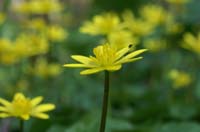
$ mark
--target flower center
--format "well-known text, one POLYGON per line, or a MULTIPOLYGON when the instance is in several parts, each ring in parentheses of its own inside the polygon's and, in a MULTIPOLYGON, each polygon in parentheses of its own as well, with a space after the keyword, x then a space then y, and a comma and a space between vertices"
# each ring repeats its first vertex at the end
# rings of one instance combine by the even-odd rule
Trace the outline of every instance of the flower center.
POLYGON ((116 50, 112 48, 107 44, 106 44, 102 46, 98 46, 98 47, 94 49, 94 53, 96 57, 99 62, 100 66, 108 66, 113 65, 114 61, 115 63, 116 55, 116 50))
POLYGON ((15 98, 12 103, 13 105, 13 114, 17 116, 25 115, 30 113, 31 109, 31 105, 30 100, 22 97, 17 97, 19 98, 15 98))

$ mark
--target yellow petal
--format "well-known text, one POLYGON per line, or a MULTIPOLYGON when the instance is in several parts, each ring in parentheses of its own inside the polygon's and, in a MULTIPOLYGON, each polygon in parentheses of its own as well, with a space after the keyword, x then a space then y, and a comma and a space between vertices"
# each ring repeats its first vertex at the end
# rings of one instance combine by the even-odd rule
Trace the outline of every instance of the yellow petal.
POLYGON ((114 65, 116 66, 112 66, 106 67, 106 70, 110 71, 114 71, 118 70, 123 66, 119 65, 114 65))
POLYGON ((132 58, 146 51, 148 50, 146 49, 141 49, 143 50, 138 50, 133 52, 129 54, 124 57, 123 57, 114 64, 120 64, 129 62, 132 62, 128 60, 133 59, 135 58, 132 58))
POLYGON ((83 64, 66 64, 62 65, 65 67, 78 68, 76 67, 85 68, 89 68, 87 65, 83 64))
POLYGON ((49 115, 42 113, 38 113, 33 115, 32 116, 43 119, 48 119, 49 117, 49 115))
POLYGON ((14 100, 19 99, 25 99, 25 96, 21 93, 16 93, 14 97, 14 100))
POLYGON ((124 59, 120 60, 117 62, 115 63, 120 64, 125 63, 132 62, 142 59, 144 57, 136 57, 138 58, 128 59, 124 59))
POLYGON ((8 110, 4 107, 0 106, 0 111, 5 112, 8 110))
POLYGON ((72 55, 71 57, 75 60, 79 62, 87 65, 91 65, 92 67, 92 60, 88 57, 83 56, 79 55, 72 55))
POLYGON ((86 75, 95 73, 105 70, 104 68, 91 68, 93 69, 82 70, 84 71, 80 72, 81 75, 86 75))
POLYGON ((120 59, 120 58, 126 54, 129 50, 129 48, 124 48, 120 50, 115 54, 117 55, 116 60, 120 59))
POLYGON ((6 100, 5 100, 1 98, 0 97, 0 102, 2 105, 7 106, 11 105, 11 103, 6 100))
POLYGON ((124 59, 130 59, 148 50, 146 49, 140 49, 142 50, 138 50, 131 53, 125 56, 124 59))
POLYGON ((53 104, 44 104, 40 105, 34 108, 33 112, 35 113, 39 113, 49 111, 55 109, 55 105, 53 104))
POLYGON ((43 98, 44 97, 40 96, 38 97, 37 97, 31 100, 32 107, 33 107, 39 104, 43 99, 43 98))
POLYGON ((6 118, 12 116, 10 114, 4 113, 0 113, 0 118, 6 118))
POLYGON ((30 118, 29 114, 25 114, 20 116, 23 120, 28 120, 30 118))

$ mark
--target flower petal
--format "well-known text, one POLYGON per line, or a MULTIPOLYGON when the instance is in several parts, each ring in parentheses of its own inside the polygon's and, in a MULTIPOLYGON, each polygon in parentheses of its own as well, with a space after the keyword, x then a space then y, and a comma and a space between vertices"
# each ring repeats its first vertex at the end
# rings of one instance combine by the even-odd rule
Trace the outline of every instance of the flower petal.
POLYGON ((49 115, 42 113, 38 113, 33 115, 32 116, 43 119, 48 119, 49 117, 49 115))
POLYGON ((120 60, 117 62, 115 63, 120 64, 125 63, 132 62, 142 59, 144 57, 136 57, 138 58, 128 59, 124 59, 120 60))
POLYGON ((44 104, 40 105, 34 108, 33 112, 35 113, 39 113, 49 111, 55 109, 55 105, 53 104, 44 104))
POLYGON ((132 58, 146 51, 148 49, 141 49, 143 50, 138 50, 133 52, 129 54, 124 57, 123 57, 114 63, 116 64, 120 64, 130 62, 132 62, 128 60, 133 59, 135 58, 132 58))
POLYGON ((5 106, 7 106, 11 105, 11 103, 4 99, 0 98, 0 103, 5 106))
POLYGON ((146 49, 140 49, 142 50, 138 50, 134 51, 131 53, 125 56, 123 59, 130 59, 148 50, 146 49))
POLYGON ((89 68, 87 65, 83 64, 65 64, 62 66, 66 67, 77 68, 78 67, 85 68, 89 68))
POLYGON ((14 100, 21 99, 25 99, 25 96, 21 93, 16 93, 14 97, 14 100))
POLYGON ((114 65, 116 66, 112 66, 106 67, 106 70, 110 71, 114 71, 118 70, 123 66, 119 65, 114 65))
POLYGON ((28 120, 30 118, 29 114, 25 114, 20 116, 23 120, 28 120))
POLYGON ((92 64, 92 60, 88 57, 80 55, 73 55, 70 57, 77 61, 84 64, 88 65, 92 64))
POLYGON ((128 48, 124 48, 118 51, 116 54, 117 58, 116 56, 116 61, 126 54, 130 49, 131 48, 126 47, 128 48))
POLYGON ((39 96, 31 100, 32 107, 36 106, 37 105, 43 100, 43 97, 41 96, 39 96))
POLYGON ((10 114, 4 113, 0 113, 0 118, 6 118, 12 116, 10 114))
POLYGON ((4 107, 0 106, 0 111, 5 112, 8 110, 4 107))
POLYGON ((93 69, 82 70, 84 71, 80 72, 81 75, 86 75, 95 73, 105 70, 104 68, 91 68, 93 69))

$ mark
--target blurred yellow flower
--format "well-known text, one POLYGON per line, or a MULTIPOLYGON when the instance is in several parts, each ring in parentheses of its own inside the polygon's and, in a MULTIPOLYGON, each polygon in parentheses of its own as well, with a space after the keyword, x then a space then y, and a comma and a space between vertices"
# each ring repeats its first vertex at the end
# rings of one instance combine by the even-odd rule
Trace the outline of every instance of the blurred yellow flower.
POLYGON ((183 42, 182 46, 187 49, 192 51, 198 54, 200 54, 200 33, 198 33, 198 36, 194 36, 193 34, 189 33, 185 33, 183 37, 183 42))
POLYGON ((49 26, 47 32, 49 39, 53 41, 60 41, 64 40, 67 36, 68 35, 66 31, 61 27, 57 25, 51 25, 53 26, 49 26))
POLYGON ((169 72, 169 76, 170 78, 173 82, 173 87, 177 89, 180 88, 185 87, 191 84, 192 80, 191 76, 188 74, 184 72, 176 70, 172 70, 169 72))
POLYGON ((0 12, 0 25, 4 23, 6 17, 5 14, 0 12))
POLYGON ((141 36, 147 35, 151 33, 154 27, 155 26, 147 21, 145 21, 141 19, 137 19, 135 18, 133 13, 129 10, 126 11, 122 14, 124 22, 124 26, 126 27, 136 35, 141 36))
POLYGON ((11 43, 12 43, 9 39, 5 38, 0 38, 0 54, 3 52, 11 50, 13 47, 11 43))
POLYGON ((36 62, 35 66, 29 69, 31 74, 33 74, 39 77, 45 78, 49 77, 53 77, 59 75, 61 72, 61 68, 59 64, 53 63, 48 63, 46 59, 42 58, 39 58, 36 62))
POLYGON ((12 102, 8 102, 7 100, 0 98, 0 105, 1 103, 0 110, 0 116, 1 118, 14 117, 20 118, 24 120, 28 120, 30 117, 30 116, 39 118, 44 119, 48 119, 49 117, 50 116, 44 113, 45 112, 50 111, 56 108, 54 104, 39 104, 43 99, 43 97, 39 96, 32 99, 27 98, 21 93, 16 93, 13 98, 12 102))
POLYGON ((5 38, 1 38, 0 41, 0 62, 7 65, 12 64, 18 61, 19 59, 18 57, 14 52, 15 49, 14 48, 11 41, 9 39, 5 38))
POLYGON ((168 14, 164 9, 164 8, 158 5, 148 5, 144 6, 143 8, 141 8, 140 12, 142 17, 147 21, 154 25, 158 25, 163 23, 165 22, 168 15, 168 14))
POLYGON ((15 52, 18 54, 25 56, 32 56, 34 55, 47 53, 49 49, 49 44, 47 38, 43 35, 37 34, 39 35, 31 34, 27 34, 23 33, 21 34, 16 38, 15 45, 15 52))
POLYGON ((91 21, 86 21, 80 29, 80 32, 85 33, 92 35, 107 35, 114 31, 115 31, 121 28, 120 21, 120 19, 116 14, 112 13, 102 13, 104 14, 94 16, 93 20, 91 21))
POLYGON ((83 75, 90 74, 91 74, 106 70, 109 71, 115 71, 121 69, 123 63, 127 63, 136 61, 142 59, 142 57, 137 57, 136 56, 146 51, 146 49, 144 49, 133 51, 130 52, 130 48, 128 47, 124 48, 120 50, 115 50, 117 49, 112 48, 110 44, 105 44, 98 46, 95 48, 94 48, 93 52, 95 56, 85 57, 87 56, 77 55, 72 55, 71 57, 75 60, 81 63, 79 64, 65 64, 64 67, 67 67, 78 68, 76 67, 89 68, 79 73, 83 75), (135 56, 136 58, 134 58, 135 56))
POLYGON ((40 31, 45 29, 46 28, 46 24, 44 19, 40 18, 33 18, 35 19, 27 20, 26 20, 24 25, 29 28, 35 30, 40 31))
POLYGON ((14 64, 15 63, 19 61, 19 59, 17 55, 12 53, 12 52, 9 53, 8 51, 6 54, 2 54, 0 57, 1 64, 2 63, 6 65, 14 64))
POLYGON ((161 39, 148 39, 144 41, 144 47, 148 49, 149 49, 150 52, 158 52, 162 50, 166 49, 167 45, 166 41, 161 39))
POLYGON ((11 64, 15 63, 24 58, 40 54, 43 54, 48 52, 49 46, 47 38, 44 37, 46 36, 31 34, 22 33, 17 36, 16 40, 11 41, 8 39, 4 38, 0 39, 0 62, 2 62, 4 64, 11 64))
POLYGON ((26 1, 13 4, 13 7, 11 8, 15 9, 13 10, 21 13, 30 14, 43 14, 56 13, 61 11, 62 10, 62 6, 60 2, 57 0, 28 0, 30 1, 26 1))
POLYGON ((111 45, 112 47, 117 49, 118 50, 122 49, 123 48, 127 47, 131 44, 134 49, 135 45, 139 42, 139 39, 132 34, 132 32, 124 30, 118 30, 120 31, 113 32, 108 35, 108 41, 111 45))

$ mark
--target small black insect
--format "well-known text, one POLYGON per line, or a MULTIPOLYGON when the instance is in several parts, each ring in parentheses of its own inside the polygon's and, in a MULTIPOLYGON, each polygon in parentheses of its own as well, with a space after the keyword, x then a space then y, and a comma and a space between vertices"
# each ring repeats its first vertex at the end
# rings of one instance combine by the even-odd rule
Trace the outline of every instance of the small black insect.
POLYGON ((134 44, 129 44, 128 48, 131 48, 133 45, 134 44))

